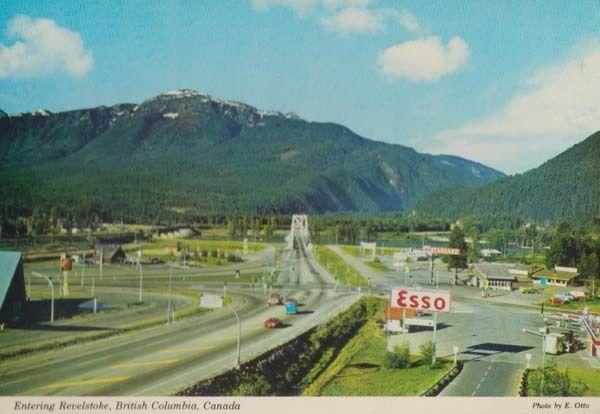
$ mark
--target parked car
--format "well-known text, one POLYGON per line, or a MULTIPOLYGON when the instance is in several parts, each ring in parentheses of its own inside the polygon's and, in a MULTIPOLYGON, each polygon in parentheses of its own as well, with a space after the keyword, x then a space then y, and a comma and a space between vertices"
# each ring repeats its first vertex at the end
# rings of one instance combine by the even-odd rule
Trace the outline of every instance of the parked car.
POLYGON ((281 320, 277 318, 273 317, 272 317, 265 320, 264 325, 265 328, 270 329, 279 328, 282 324, 281 320))
POLYGON ((569 302, 573 300, 573 298, 570 294, 566 293, 560 293, 553 296, 563 301, 564 302, 569 302))
POLYGON ((534 294, 538 293, 537 289, 533 288, 521 288, 521 292, 524 294, 534 294))
POLYGON ((560 305, 564 303, 565 302, 561 299, 555 296, 549 299, 550 303, 554 304, 555 305, 560 305))

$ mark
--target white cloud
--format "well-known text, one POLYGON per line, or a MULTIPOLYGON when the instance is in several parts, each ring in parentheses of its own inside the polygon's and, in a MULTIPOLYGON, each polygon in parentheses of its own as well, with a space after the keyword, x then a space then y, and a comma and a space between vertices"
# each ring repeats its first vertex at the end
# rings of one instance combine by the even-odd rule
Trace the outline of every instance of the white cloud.
POLYGON ((383 20, 383 16, 374 11, 363 8, 353 8, 345 8, 332 16, 320 18, 319 22, 325 29, 343 34, 356 33, 364 33, 384 30, 383 20))
POLYGON ((421 149, 439 153, 450 153, 475 159, 509 172, 515 172, 534 167, 600 129, 600 41, 590 42, 583 48, 578 48, 574 56, 561 63, 541 68, 524 82, 522 90, 515 94, 501 110, 484 118, 468 122, 458 128, 442 131, 429 140, 427 146, 420 145, 421 149))
POLYGON ((301 16, 305 15, 317 5, 321 5, 330 10, 333 10, 356 7, 364 7, 370 4, 374 0, 251 0, 251 4, 254 9, 261 11, 267 10, 275 6, 286 7, 293 10, 301 16))
POLYGON ((52 19, 32 19, 28 16, 18 15, 8 22, 7 34, 11 38, 17 39, 14 44, 7 46, 0 44, 0 78, 11 77, 29 77, 38 76, 54 72, 64 71, 73 76, 82 76, 91 69, 93 62, 92 53, 84 47, 83 42, 79 34, 57 25, 52 19))
POLYGON ((417 32, 421 30, 419 22, 412 14, 405 10, 401 11, 386 8, 372 9, 361 7, 351 7, 345 8, 330 16, 320 18, 319 23, 327 30, 336 32, 345 35, 352 33, 364 33, 375 32, 384 30, 386 26, 384 22, 387 20, 395 20, 406 29, 412 32, 417 32))
POLYGON ((280 6, 289 8, 295 11, 297 14, 302 16, 309 12, 313 7, 316 4, 320 2, 320 0, 251 0, 252 7, 257 10, 263 11, 271 8, 275 6, 280 6))
POLYGON ((401 43, 388 48, 379 54, 377 61, 381 73, 393 77, 402 77, 415 82, 419 81, 426 82, 436 81, 445 76, 456 72, 466 64, 469 56, 469 45, 459 37, 454 37, 444 46, 439 36, 430 36, 401 43))
POLYGON ((401 26, 410 31, 416 33, 422 31, 422 27, 417 18, 412 14, 406 10, 401 10, 403 11, 396 12, 396 17, 401 26))

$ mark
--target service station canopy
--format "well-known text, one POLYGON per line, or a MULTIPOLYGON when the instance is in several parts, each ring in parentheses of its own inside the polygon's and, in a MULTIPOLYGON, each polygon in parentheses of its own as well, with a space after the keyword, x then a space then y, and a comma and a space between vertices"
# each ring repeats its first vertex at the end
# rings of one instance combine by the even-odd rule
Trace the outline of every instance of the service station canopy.
POLYGON ((391 308, 402 309, 411 309, 419 311, 442 312, 450 312, 451 300, 451 295, 449 291, 432 290, 404 287, 397 287, 392 289, 391 294, 391 308))

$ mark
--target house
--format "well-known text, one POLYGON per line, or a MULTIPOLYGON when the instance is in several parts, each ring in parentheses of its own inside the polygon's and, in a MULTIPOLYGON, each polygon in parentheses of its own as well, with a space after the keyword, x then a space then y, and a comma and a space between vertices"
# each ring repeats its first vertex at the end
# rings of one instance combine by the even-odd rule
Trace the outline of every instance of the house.
POLYGON ((9 322, 17 320, 21 317, 26 300, 26 295, 22 260, 22 256, 20 252, 14 252, 0 251, 0 322, 9 322))
POLYGON ((541 284, 541 280, 545 279, 547 285, 565 287, 574 285, 579 275, 578 268, 555 266, 555 269, 542 269, 532 274, 531 277, 535 284, 541 284))
POLYGON ((116 244, 106 245, 102 245, 100 244, 96 246, 95 255, 98 261, 102 256, 102 262, 106 264, 124 263, 126 259, 126 255, 121 246, 116 244))
POLYGON ((483 257, 488 258, 500 255, 502 254, 502 252, 496 249, 481 249, 481 251, 480 252, 483 257))
POLYGON ((518 280, 516 276, 510 272, 510 266, 503 264, 482 262, 474 264, 473 268, 474 272, 474 276, 477 280, 477 285, 486 288, 494 290, 504 290, 509 291, 514 289, 518 280))

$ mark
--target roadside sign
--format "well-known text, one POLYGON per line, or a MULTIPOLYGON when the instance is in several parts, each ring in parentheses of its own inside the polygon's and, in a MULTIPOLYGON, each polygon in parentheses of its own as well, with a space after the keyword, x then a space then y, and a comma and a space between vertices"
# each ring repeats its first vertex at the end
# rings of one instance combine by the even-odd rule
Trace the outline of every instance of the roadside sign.
POLYGON ((420 310, 436 312, 449 312, 451 303, 451 295, 448 291, 420 289, 403 287, 392 288, 391 297, 391 308, 420 310))
POLYGON ((423 249, 426 253, 434 254, 449 255, 459 255, 461 254, 461 250, 457 248, 439 247, 424 246, 423 249))
POLYGON ((545 278, 541 278, 540 281, 540 285, 545 286, 547 285, 547 279, 545 278))
POLYGON ((219 308, 223 307, 223 299, 221 296, 214 294, 210 294, 204 293, 201 298, 199 306, 205 308, 219 308))
POLYGON ((407 318, 406 320, 406 324, 412 326, 418 326, 433 327, 435 322, 431 319, 417 318, 407 318))
POLYGON ((60 267, 61 271, 68 271, 72 270, 72 260, 67 258, 62 258, 61 261, 60 267))

